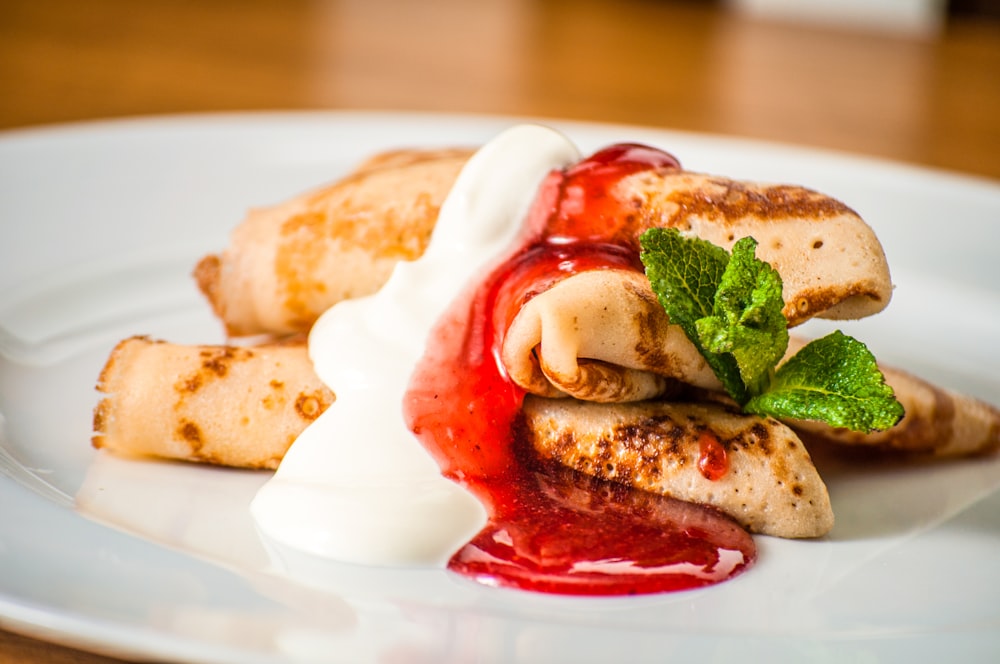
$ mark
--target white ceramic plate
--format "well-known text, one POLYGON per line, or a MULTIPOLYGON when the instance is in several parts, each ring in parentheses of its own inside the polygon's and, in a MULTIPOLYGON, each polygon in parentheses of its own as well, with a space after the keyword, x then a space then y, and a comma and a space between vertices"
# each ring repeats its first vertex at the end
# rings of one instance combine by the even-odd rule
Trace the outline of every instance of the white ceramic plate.
MULTIPOLYGON (((113 343, 136 332, 193 344, 221 341, 221 332, 188 276, 196 259, 225 245, 228 232, 251 206, 271 203, 332 179, 378 148, 482 143, 517 120, 505 118, 328 113, 192 117, 91 124, 0 134, 0 627, 119 655, 205 662, 297 661, 576 662, 751 659, 845 661, 988 661, 1000 652, 1000 459, 867 467, 820 459, 838 519, 832 535, 820 541, 797 542, 758 537, 759 561, 746 575, 707 590, 629 599, 572 599, 480 587, 442 571, 370 569, 273 556, 256 536, 246 505, 267 474, 115 459, 89 448, 93 383, 113 343)), ((881 358, 986 399, 1000 402, 1000 272, 994 255, 1000 243, 1000 187, 995 183, 831 153, 631 127, 556 123, 587 152, 620 139, 653 143, 677 154, 688 168, 750 179, 803 183, 847 201, 876 227, 894 268, 897 293, 888 312, 844 330, 867 341, 881 358)))

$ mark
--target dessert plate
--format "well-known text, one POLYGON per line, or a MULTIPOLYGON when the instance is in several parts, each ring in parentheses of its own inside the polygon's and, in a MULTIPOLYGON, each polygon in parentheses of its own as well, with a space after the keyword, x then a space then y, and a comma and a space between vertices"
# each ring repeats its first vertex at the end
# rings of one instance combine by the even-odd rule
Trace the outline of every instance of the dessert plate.
MULTIPOLYGON (((268 473, 115 458, 89 447, 95 380, 112 346, 124 336, 146 334, 183 343, 221 343, 223 333, 189 275, 200 256, 221 249, 248 207, 270 204, 333 179, 382 147, 477 145, 524 118, 373 113, 296 113, 187 116, 84 124, 0 133, 0 627, 122 657, 199 662, 556 662, 648 661, 771 657, 837 661, 991 660, 1000 654, 1000 457, 933 463, 858 463, 818 453, 816 460, 830 490, 838 524, 827 538, 793 542, 758 536, 759 560, 748 572, 727 583, 696 591, 633 598, 581 599, 488 588, 440 570, 365 568, 316 560, 264 544, 248 513, 249 501, 268 473)), ((995 403, 1000 399, 1000 275, 993 255, 1000 244, 1000 183, 837 153, 638 127, 541 121, 566 133, 586 153, 619 140, 646 142, 673 152, 687 168, 747 179, 804 184, 846 201, 876 228, 892 266, 896 291, 888 311, 870 320, 840 324, 841 329, 867 342, 882 360, 995 403)))

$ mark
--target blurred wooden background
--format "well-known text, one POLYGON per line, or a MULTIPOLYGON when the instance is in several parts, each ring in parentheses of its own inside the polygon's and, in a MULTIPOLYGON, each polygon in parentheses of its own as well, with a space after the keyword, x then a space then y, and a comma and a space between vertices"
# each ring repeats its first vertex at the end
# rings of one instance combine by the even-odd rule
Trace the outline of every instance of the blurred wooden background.
MULTIPOLYGON (((286 109, 377 109, 508 114, 627 123, 756 138, 853 152, 1000 179, 1000 13, 992 0, 928 0, 944 10, 921 26, 840 16, 836 20, 760 12, 761 2, 734 0, 730 3, 670 0, 142 0, 0 0, 0 130, 149 114, 286 109)), ((0 631, 0 662, 94 663, 111 660, 0 631)))
POLYGON ((225 110, 338 108, 419 110, 521 114, 639 124, 744 136, 846 150, 1000 178, 1000 21, 964 12, 921 34, 891 27, 797 22, 748 16, 712 2, 652 0, 426 0, 204 0, 87 0, 5 0, 0 3, 0 128, 132 115, 225 110))

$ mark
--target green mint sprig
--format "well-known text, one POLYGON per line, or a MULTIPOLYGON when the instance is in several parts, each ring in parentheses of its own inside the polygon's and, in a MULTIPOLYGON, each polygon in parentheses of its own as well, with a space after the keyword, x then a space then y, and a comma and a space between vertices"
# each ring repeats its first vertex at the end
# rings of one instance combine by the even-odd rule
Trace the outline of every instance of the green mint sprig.
POLYGON ((679 325, 708 363, 728 394, 748 413, 790 419, 823 421, 834 427, 866 432, 888 429, 901 419, 904 411, 878 367, 874 357, 864 344, 838 331, 809 343, 779 367, 789 342, 780 275, 768 264, 755 257, 757 242, 751 237, 742 238, 733 245, 732 253, 705 240, 684 237, 677 229, 650 229, 640 237, 641 257, 652 288, 673 323, 679 325))

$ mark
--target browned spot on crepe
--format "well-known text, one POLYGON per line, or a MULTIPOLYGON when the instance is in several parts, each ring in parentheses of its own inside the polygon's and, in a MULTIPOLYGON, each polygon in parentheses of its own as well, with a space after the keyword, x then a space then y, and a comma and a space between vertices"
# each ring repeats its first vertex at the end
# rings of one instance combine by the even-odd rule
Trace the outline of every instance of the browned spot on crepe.
POLYGON ((845 213, 855 214, 850 208, 838 200, 799 186, 789 185, 773 185, 750 188, 746 183, 722 178, 709 178, 708 183, 711 187, 695 189, 678 189, 668 194, 667 199, 677 205, 677 209, 670 217, 669 226, 683 226, 687 217, 693 215, 719 222, 728 223, 748 217, 769 220, 794 218, 806 221, 826 219, 845 213))
POLYGON ((649 333, 636 337, 635 349, 637 356, 641 358, 646 366, 668 366, 674 363, 673 358, 657 340, 665 338, 669 324, 669 318, 650 288, 644 282, 641 286, 631 282, 624 282, 623 287, 635 298, 649 303, 648 307, 637 310, 632 326, 649 333))
POLYGON ((718 507, 752 531, 787 537, 815 537, 828 531, 834 521, 826 489, 806 450, 789 428, 771 419, 745 415, 721 404, 692 404, 651 401, 622 404, 599 404, 567 399, 547 399, 530 396, 525 399, 523 428, 529 442, 541 456, 594 476, 684 500, 718 507), (704 476, 699 463, 702 455, 701 442, 704 434, 717 441, 725 452, 727 466, 720 477, 704 476))
POLYGON ((179 439, 188 443, 191 449, 192 453, 197 454, 203 445, 203 438, 201 430, 197 424, 188 420, 181 420, 176 433, 179 439))
POLYGON ((882 296, 878 289, 864 283, 859 282, 848 287, 830 288, 821 287, 801 289, 798 297, 793 301, 786 302, 783 311, 791 326, 809 319, 817 312, 821 312, 831 307, 844 299, 852 297, 863 297, 878 302, 882 300, 882 296))
POLYGON ((176 408, 182 404, 187 395, 196 393, 211 381, 225 378, 234 362, 245 361, 253 358, 253 351, 245 348, 226 346, 212 346, 206 347, 199 351, 200 363, 199 367, 194 371, 181 376, 175 384, 175 391, 178 397, 176 408))
POLYGON ((325 393, 318 391, 309 393, 303 393, 299 395, 295 402, 294 406, 295 410, 302 419, 308 421, 314 421, 332 402, 325 393))

